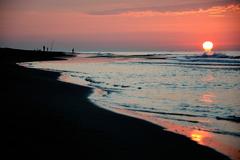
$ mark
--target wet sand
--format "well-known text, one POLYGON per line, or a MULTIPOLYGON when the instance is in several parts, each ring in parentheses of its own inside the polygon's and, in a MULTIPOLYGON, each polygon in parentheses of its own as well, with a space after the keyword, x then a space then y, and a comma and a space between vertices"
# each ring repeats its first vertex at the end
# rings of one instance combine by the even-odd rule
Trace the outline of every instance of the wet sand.
POLYGON ((3 120, 2 136, 3 140, 4 152, 10 155, 27 155, 25 154, 46 155, 48 154, 56 156, 68 155, 80 158, 86 157, 90 159, 102 158, 107 159, 181 159, 208 160, 228 159, 227 157, 210 148, 198 144, 183 136, 170 132, 164 130, 163 128, 146 121, 114 113, 98 107, 90 102, 86 97, 93 91, 89 88, 57 81, 59 73, 38 70, 26 68, 16 65, 17 62, 52 60, 66 55, 59 52, 48 53, 44 52, 28 51, 5 49, 0 49, 1 67, 1 81, 0 85, 1 97, 1 116, 3 120))

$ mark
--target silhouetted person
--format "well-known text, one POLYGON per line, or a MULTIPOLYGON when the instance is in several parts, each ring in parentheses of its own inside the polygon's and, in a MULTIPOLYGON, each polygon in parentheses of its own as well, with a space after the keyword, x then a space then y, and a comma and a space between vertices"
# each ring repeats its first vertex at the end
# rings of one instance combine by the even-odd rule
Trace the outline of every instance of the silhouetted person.
POLYGON ((72 53, 74 53, 74 47, 72 50, 72 53))
POLYGON ((43 52, 45 52, 45 46, 43 46, 43 52))
POLYGON ((47 53, 48 51, 48 46, 47 48, 47 53))

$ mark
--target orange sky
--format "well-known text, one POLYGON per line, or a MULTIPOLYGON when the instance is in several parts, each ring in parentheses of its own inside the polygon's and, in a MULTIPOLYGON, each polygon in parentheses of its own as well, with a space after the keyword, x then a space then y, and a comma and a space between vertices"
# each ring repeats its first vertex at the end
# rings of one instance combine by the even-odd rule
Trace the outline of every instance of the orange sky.
POLYGON ((187 0, 185 2, 176 0, 169 0, 171 4, 175 1, 176 5, 171 5, 167 0, 160 3, 154 0, 144 1, 137 1, 133 0, 132 3, 128 3, 123 0, 120 4, 114 1, 104 0, 100 3, 96 1, 89 5, 87 1, 77 4, 71 4, 71 2, 62 1, 61 5, 55 6, 54 0, 52 0, 52 6, 44 5, 40 3, 32 3, 28 0, 23 0, 20 6, 13 0, 9 1, 3 1, 1 7, 0 46, 6 47, 25 48, 39 48, 43 45, 50 45, 54 40, 54 48, 67 50, 73 47, 79 50, 103 50, 107 51, 114 50, 131 51, 150 50, 201 50, 202 41, 209 40, 214 42, 215 49, 220 50, 233 50, 240 49, 240 21, 238 20, 240 16, 240 3, 233 1, 226 3, 215 0, 210 1, 199 0, 199 3, 191 3, 187 0))

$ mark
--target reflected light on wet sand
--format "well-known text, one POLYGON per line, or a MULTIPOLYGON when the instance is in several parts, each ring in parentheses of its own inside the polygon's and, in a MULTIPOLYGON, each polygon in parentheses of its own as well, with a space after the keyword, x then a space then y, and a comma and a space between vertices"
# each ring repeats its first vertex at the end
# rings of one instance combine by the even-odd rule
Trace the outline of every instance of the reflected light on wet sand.
POLYGON ((192 140, 198 142, 200 144, 205 144, 205 142, 204 142, 206 139, 207 138, 211 137, 210 136, 208 133, 208 132, 201 131, 195 130, 194 129, 191 133, 191 136, 190 136, 192 140))
POLYGON ((202 138, 202 135, 200 134, 192 133, 191 135, 191 139, 198 142, 201 142, 202 138))

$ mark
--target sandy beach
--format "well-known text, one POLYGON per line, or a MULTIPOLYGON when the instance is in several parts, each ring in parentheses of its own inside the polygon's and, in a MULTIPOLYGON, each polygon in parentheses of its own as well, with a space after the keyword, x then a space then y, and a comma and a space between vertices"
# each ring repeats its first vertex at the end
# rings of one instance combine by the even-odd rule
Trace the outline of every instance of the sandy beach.
POLYGON ((163 128, 146 121, 114 113, 103 109, 90 102, 87 98, 92 92, 90 88, 57 81, 59 73, 30 69, 16 65, 16 63, 21 62, 39 61, 59 59, 64 58, 66 55, 60 52, 48 52, 30 51, 7 49, 0 49, 1 73, 1 94, 3 125, 2 130, 4 134, 3 138, 4 152, 8 154, 16 154, 20 155, 29 154, 55 155, 59 156, 64 155, 75 155, 80 158, 85 157, 92 159, 102 158, 109 159, 170 159, 219 160, 230 159, 210 148, 200 145, 186 137, 166 131, 163 128))

